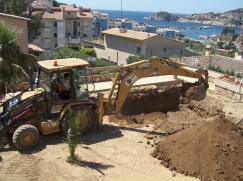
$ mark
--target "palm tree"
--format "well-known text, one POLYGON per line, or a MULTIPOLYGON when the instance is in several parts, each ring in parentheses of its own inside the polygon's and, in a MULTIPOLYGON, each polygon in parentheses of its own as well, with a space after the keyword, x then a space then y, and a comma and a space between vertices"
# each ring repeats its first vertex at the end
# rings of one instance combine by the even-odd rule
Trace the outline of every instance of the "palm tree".
POLYGON ((10 85, 10 86, 15 84, 21 78, 29 79, 29 74, 28 72, 29 66, 33 66, 36 62, 36 58, 32 55, 23 53, 21 49, 15 42, 18 38, 20 33, 16 28, 9 26, 2 22, 0 22, 0 99, 4 98, 7 92, 7 86, 10 85))

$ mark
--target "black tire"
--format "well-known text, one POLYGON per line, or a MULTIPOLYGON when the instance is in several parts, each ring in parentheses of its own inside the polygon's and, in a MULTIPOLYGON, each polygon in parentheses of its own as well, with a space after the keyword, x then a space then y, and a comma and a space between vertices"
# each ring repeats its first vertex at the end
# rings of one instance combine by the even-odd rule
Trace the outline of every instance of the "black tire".
POLYGON ((38 144, 39 140, 39 132, 37 128, 35 126, 31 125, 23 125, 16 129, 13 135, 13 142, 16 147, 20 150, 24 150, 29 149, 34 147, 38 144))
MULTIPOLYGON (((80 133, 83 134, 84 134, 94 129, 95 128, 97 128, 98 120, 97 122, 97 117, 95 111, 90 107, 86 105, 79 105, 71 107, 73 113, 87 109, 87 111, 86 115, 82 121, 80 127, 80 133)), ((69 111, 67 111, 63 117, 60 122, 60 126, 61 130, 64 134, 68 134, 67 133, 69 129, 69 111)))

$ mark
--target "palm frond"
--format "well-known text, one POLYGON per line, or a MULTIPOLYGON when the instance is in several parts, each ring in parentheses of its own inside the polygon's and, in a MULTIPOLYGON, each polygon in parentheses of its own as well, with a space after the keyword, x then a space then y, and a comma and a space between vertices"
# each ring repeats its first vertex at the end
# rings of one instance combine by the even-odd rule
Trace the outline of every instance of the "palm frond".
POLYGON ((75 151, 79 141, 79 137, 80 125, 82 121, 84 116, 85 116, 87 112, 86 108, 85 110, 74 113, 69 108, 69 126, 70 128, 68 132, 68 137, 67 137, 69 148, 70 153, 70 157, 69 158, 70 162, 75 161, 75 151))

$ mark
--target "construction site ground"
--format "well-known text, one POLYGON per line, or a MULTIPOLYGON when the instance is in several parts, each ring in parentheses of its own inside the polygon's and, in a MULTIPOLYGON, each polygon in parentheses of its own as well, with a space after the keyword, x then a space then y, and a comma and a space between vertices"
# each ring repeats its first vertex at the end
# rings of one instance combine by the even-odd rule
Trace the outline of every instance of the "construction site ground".
MULTIPOLYGON (((186 131, 195 128, 200 134, 200 130, 205 131, 199 124, 204 124, 216 119, 223 119, 224 115, 233 123, 243 116, 242 112, 243 106, 242 102, 231 102, 232 97, 227 97, 219 94, 212 83, 207 93, 207 98, 201 102, 195 102, 193 101, 189 104, 181 104, 178 110, 165 113, 159 112, 155 112, 146 114, 142 113, 134 116, 104 116, 104 125, 101 130, 82 136, 81 141, 77 148, 76 153, 80 158, 79 162, 73 165, 66 162, 69 153, 69 149, 64 136, 60 133, 42 136, 40 143, 37 147, 31 150, 20 152, 11 144, 1 149, 0 154, 2 158, 0 162, 0 181, 13 180, 66 180, 83 180, 87 181, 106 180, 149 180, 153 181, 164 180, 170 181, 175 180, 207 180, 231 180, 227 175, 224 177, 225 170, 217 170, 213 176, 208 173, 198 173, 198 170, 190 172, 190 168, 181 167, 180 163, 172 162, 175 156, 181 161, 184 155, 189 156, 184 152, 180 155, 172 155, 168 153, 168 158, 164 156, 160 150, 164 142, 168 139, 176 139, 178 133, 185 137, 186 131)), ((243 180, 243 166, 241 161, 235 170, 231 172, 233 180, 243 180)), ((234 152, 240 157, 243 153, 242 143, 243 139, 242 135, 236 139, 239 139, 239 144, 234 152)), ((228 154, 229 158, 234 159, 230 156, 231 152, 222 150, 222 153, 228 154)), ((204 158, 213 153, 204 153, 204 158)), ((221 148, 219 144, 213 143, 217 148, 221 148)), ((183 162, 186 166, 185 160, 191 160, 187 156, 183 162)), ((221 151, 216 157, 220 159, 221 151)), ((194 160, 195 163, 201 160, 194 160)), ((233 145, 233 141, 228 144, 233 145)), ((227 160, 223 164, 228 164, 227 160)), ((238 163, 238 159, 233 161, 238 163)), ((212 168, 209 172, 214 172, 212 168)), ((216 128, 220 130, 224 128, 216 128)))

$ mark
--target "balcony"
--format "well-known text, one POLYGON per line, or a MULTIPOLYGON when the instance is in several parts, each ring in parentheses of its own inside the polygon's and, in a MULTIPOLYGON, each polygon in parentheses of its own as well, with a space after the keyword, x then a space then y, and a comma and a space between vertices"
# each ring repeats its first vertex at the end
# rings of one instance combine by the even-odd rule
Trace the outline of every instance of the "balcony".
POLYGON ((67 39, 67 43, 72 43, 77 44, 81 42, 80 39, 81 38, 76 38, 66 37, 67 39))

